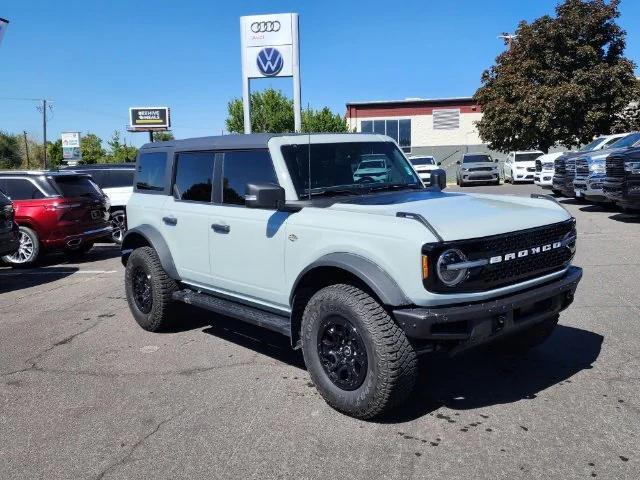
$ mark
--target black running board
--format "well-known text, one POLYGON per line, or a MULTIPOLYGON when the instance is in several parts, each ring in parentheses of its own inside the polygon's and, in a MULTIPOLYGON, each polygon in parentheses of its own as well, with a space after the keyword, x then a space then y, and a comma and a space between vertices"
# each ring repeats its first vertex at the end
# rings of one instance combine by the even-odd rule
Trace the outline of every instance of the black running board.
POLYGON ((291 336, 290 325, 290 318, 284 315, 280 315, 253 307, 217 297, 204 293, 200 293, 189 289, 185 289, 173 293, 172 299, 188 304, 203 308, 213 312, 235 318, 251 324, 277 332, 289 337, 291 336))

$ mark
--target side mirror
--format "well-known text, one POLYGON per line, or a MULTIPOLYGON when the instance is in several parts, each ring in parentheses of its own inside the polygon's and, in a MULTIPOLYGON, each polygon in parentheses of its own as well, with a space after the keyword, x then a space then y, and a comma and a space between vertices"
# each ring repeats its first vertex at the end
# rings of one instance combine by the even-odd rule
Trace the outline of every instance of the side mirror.
POLYGON ((461 161, 459 160, 455 162, 457 163, 456 164, 460 165, 461 163, 461 161))
POLYGON ((442 162, 437 162, 437 166, 440 166, 442 162))
POLYGON ((246 185, 245 196, 245 206, 248 208, 253 208, 277 210, 283 207, 285 203, 285 190, 277 184, 269 183, 254 184, 250 183, 246 185))
POLYGON ((441 169, 437 169, 432 171, 431 170, 430 180, 431 186, 436 188, 438 190, 443 190, 446 186, 446 174, 445 170, 441 169))

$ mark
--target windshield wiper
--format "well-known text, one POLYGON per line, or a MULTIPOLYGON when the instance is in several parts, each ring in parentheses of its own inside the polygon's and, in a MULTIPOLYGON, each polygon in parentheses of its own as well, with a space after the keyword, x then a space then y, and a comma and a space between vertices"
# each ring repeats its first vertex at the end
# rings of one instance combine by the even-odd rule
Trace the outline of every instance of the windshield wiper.
MULTIPOLYGON (((324 188, 326 189, 318 189, 314 191, 311 191, 311 196, 330 196, 351 195, 360 195, 365 192, 360 191, 356 191, 347 189, 324 188)), ((309 195, 308 191, 305 196, 309 195)))
POLYGON ((406 184, 402 183, 400 184, 392 184, 384 185, 377 187, 372 187, 368 190, 371 192, 376 191, 396 189, 419 189, 422 187, 418 184, 406 184))

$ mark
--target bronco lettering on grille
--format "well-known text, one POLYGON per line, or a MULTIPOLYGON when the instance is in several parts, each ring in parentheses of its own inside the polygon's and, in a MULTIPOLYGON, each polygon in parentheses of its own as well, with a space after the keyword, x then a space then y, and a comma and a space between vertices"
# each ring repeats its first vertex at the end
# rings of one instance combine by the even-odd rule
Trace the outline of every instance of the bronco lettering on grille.
POLYGON ((517 258, 521 258, 541 253, 542 252, 547 252, 562 247, 563 242, 552 242, 554 243, 547 244, 540 246, 522 250, 516 252, 512 252, 502 255, 494 256, 489 259, 489 264, 495 264, 500 262, 513 260, 517 258))

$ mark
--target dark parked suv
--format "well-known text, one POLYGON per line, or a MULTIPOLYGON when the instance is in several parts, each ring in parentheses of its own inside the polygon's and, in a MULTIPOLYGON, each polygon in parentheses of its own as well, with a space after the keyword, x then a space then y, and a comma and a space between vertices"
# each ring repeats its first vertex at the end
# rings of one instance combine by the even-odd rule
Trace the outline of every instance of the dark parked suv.
POLYGON ((626 151, 612 154, 606 160, 606 176, 603 186, 603 190, 607 198, 613 201, 624 209, 640 210, 640 148, 634 148, 626 151))
POLYGON ((19 243, 19 231, 17 226, 14 221, 14 209, 10 199, 0 191, 0 256, 7 255, 12 255, 18 251, 19 243))
POLYGON ((73 173, 34 171, 0 171, 0 189, 12 200, 15 211, 15 221, 18 225, 20 245, 17 253, 3 256, 3 260, 13 265, 26 265, 35 263, 42 252, 46 250, 60 250, 75 254, 87 252, 96 240, 111 234, 108 213, 108 200, 89 175, 73 173))

